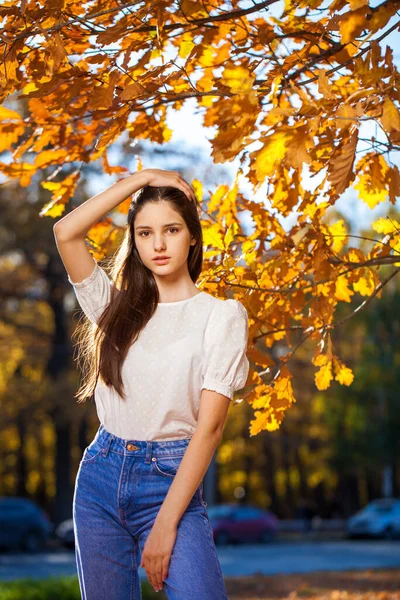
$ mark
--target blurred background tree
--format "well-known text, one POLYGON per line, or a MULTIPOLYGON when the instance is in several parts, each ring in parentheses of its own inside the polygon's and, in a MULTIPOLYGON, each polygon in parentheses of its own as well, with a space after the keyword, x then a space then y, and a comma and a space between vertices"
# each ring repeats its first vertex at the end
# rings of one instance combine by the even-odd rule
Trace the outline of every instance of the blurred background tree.
MULTIPOLYGON (((399 270, 400 225, 394 208, 400 187, 398 160, 400 128, 397 64, 391 41, 399 28, 399 1, 337 0, 332 1, 272 0, 250 4, 164 0, 150 5, 137 2, 79 4, 71 0, 42 4, 12 1, 0 9, 2 59, 0 65, 0 172, 3 176, 1 199, 1 347, 0 396, 2 403, 2 494, 28 494, 53 507, 58 522, 70 509, 72 482, 81 453, 98 425, 92 401, 78 408, 72 399, 77 383, 71 347, 73 295, 55 248, 52 226, 55 220, 92 195, 92 182, 118 178, 147 166, 180 170, 195 188, 203 207, 204 269, 198 285, 218 297, 237 297, 249 313, 249 377, 243 392, 237 395, 218 455, 220 499, 254 500, 284 516, 292 515, 299 500, 312 499, 323 513, 352 509, 378 493, 398 493, 400 476, 396 457, 397 398, 395 394, 397 274, 399 270), (173 144, 170 117, 180 114, 189 99, 210 133, 210 157, 196 149, 190 122, 185 143, 173 144), (371 208, 370 225, 362 233, 338 207, 344 196, 371 208), (376 218, 376 209, 388 205, 390 214, 376 218)), ((100 262, 115 250, 124 227, 130 197, 88 231, 87 244, 100 262)))

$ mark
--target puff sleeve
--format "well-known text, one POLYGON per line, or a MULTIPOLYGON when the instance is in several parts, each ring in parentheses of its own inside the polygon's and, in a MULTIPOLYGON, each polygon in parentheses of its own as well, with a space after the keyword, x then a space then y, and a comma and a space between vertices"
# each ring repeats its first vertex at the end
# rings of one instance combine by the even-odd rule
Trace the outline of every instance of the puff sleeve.
POLYGON ((72 285, 79 304, 82 310, 92 323, 96 323, 109 302, 110 302, 112 282, 105 271, 101 268, 94 258, 94 271, 86 278, 79 282, 73 282, 68 274, 68 280, 72 285))
POLYGON ((210 316, 205 333, 205 351, 202 388, 215 391, 228 397, 232 400, 235 391, 245 386, 249 370, 249 362, 246 355, 248 336, 248 317, 246 309, 238 300, 229 299, 216 306, 210 316))

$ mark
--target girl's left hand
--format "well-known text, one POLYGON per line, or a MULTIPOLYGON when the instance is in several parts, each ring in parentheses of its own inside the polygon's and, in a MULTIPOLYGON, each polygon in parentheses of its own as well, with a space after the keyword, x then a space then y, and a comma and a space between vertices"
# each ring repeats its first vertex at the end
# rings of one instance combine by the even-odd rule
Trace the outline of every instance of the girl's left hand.
POLYGON ((163 580, 168 576, 168 568, 177 533, 177 527, 169 525, 165 526, 155 522, 145 542, 140 566, 145 568, 147 577, 156 592, 163 588, 163 580))

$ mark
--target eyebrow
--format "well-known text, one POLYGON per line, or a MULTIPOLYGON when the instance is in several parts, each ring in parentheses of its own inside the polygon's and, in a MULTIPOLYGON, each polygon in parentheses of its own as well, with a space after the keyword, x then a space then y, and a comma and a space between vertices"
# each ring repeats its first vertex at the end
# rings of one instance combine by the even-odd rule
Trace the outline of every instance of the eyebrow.
MULTIPOLYGON (((174 222, 172 223, 164 224, 163 227, 169 227, 173 225, 182 225, 182 223, 178 222, 174 222)), ((134 228, 136 229, 153 229, 149 226, 144 225, 140 225, 136 227, 134 228)))

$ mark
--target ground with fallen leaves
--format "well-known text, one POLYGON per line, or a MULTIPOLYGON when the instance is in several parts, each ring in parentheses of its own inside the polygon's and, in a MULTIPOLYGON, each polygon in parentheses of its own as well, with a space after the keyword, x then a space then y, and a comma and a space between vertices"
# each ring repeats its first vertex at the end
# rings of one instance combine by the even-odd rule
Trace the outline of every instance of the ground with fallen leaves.
POLYGON ((400 569, 375 569, 347 571, 325 571, 303 574, 287 574, 268 576, 259 575, 250 577, 226 577, 225 582, 228 594, 229 600, 295 600, 299 599, 316 600, 400 600, 400 569))

